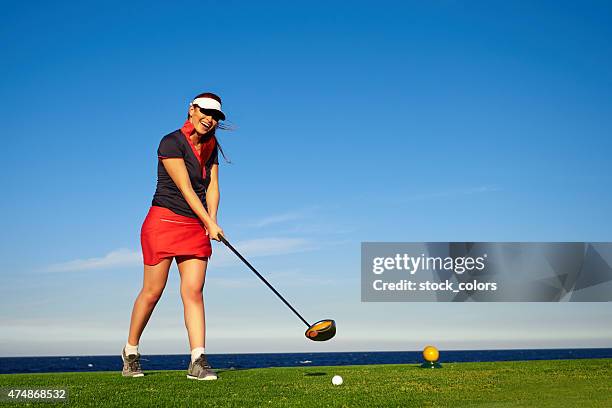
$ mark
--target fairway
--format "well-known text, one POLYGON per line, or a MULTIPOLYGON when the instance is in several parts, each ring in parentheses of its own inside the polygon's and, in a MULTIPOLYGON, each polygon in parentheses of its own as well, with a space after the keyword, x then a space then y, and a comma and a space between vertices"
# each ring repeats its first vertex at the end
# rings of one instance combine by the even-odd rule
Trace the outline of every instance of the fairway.
MULTIPOLYGON (((122 378, 120 372, 17 374, 0 375, 0 387, 31 388, 68 388, 70 401, 66 406, 197 406, 232 407, 252 406, 351 407, 368 406, 435 407, 439 406, 534 407, 572 407, 579 406, 612 407, 612 359, 591 359, 587 360, 562 360, 470 363, 443 363, 443 369, 421 369, 416 365, 374 365, 278 368, 234 370, 218 370, 221 379, 214 381, 198 381, 185 379, 185 371, 147 371, 144 378, 122 378), (330 379, 335 375, 341 375, 345 381, 342 386, 333 386, 330 379)), ((5 404, 1 405, 25 406, 25 403, 5 404)), ((33 403, 34 406, 58 405, 33 403)))

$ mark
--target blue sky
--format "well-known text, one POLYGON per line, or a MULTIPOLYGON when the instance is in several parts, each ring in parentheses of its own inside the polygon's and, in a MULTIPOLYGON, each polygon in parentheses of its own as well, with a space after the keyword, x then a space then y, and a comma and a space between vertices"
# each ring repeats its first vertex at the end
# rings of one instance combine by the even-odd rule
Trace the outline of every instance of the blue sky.
MULTIPOLYGON (((300 321, 220 245, 215 246, 205 289, 209 352, 416 350, 431 342, 442 348, 612 347, 612 305, 608 303, 560 304, 472 304, 360 303, 360 241, 611 241, 612 55, 612 7, 606 2, 354 2, 317 8, 310 3, 174 2, 36 2, 4 4, 1 22, 0 109, 4 155, 0 275, 0 355, 116 354, 126 340, 131 308, 142 281, 139 232, 155 189, 157 147, 161 137, 182 125, 190 98, 203 91, 217 92, 236 131, 220 133, 220 141, 233 163, 220 165, 220 223, 227 235, 308 319, 336 318, 340 333, 332 343, 307 342, 300 321), (263 319, 274 322, 273 339, 255 324, 263 319)), ((164 294, 141 340, 142 353, 185 353, 189 351, 178 288, 179 274, 173 265, 164 294)))

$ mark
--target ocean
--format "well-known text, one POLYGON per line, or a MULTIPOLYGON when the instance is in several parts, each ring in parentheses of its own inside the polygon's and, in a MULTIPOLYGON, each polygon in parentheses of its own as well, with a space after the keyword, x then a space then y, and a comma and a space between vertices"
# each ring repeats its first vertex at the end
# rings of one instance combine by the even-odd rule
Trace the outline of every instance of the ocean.
MULTIPOLYGON (((315 353, 267 353, 245 354, 207 354, 210 364, 217 369, 241 369, 271 367, 293 367, 359 365, 374 364, 415 364, 423 362, 421 351, 377 351, 373 352, 337 352, 315 353)), ((70 356, 26 357, 0 357, 0 374, 12 373, 79 372, 98 371, 122 371, 122 361, 119 355, 109 356, 70 356)), ((598 358, 612 358, 612 348, 596 348, 594 349, 526 349, 504 350, 466 350, 440 351, 440 362, 477 362, 569 359, 598 358)), ((141 355, 142 370, 186 370, 191 356, 185 354, 173 355, 141 355)))

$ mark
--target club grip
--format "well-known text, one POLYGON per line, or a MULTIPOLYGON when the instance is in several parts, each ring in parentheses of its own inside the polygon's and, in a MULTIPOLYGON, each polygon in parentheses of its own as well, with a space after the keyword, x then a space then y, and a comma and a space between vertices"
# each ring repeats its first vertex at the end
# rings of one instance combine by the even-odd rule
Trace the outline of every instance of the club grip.
POLYGON ((225 245, 230 246, 229 243, 222 234, 218 234, 218 236, 221 242, 223 242, 225 245))

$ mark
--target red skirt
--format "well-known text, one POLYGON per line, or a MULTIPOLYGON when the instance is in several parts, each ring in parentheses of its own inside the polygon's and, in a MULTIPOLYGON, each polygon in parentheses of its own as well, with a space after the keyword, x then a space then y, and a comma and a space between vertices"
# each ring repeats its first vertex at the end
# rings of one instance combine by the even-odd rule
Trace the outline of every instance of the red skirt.
POLYGON ((196 257, 207 258, 211 256, 212 252, 211 242, 204 224, 198 219, 188 217, 177 214, 165 207, 151 206, 141 228, 141 242, 144 264, 149 265, 156 265, 164 258, 173 257, 179 255, 190 255, 196 257))

